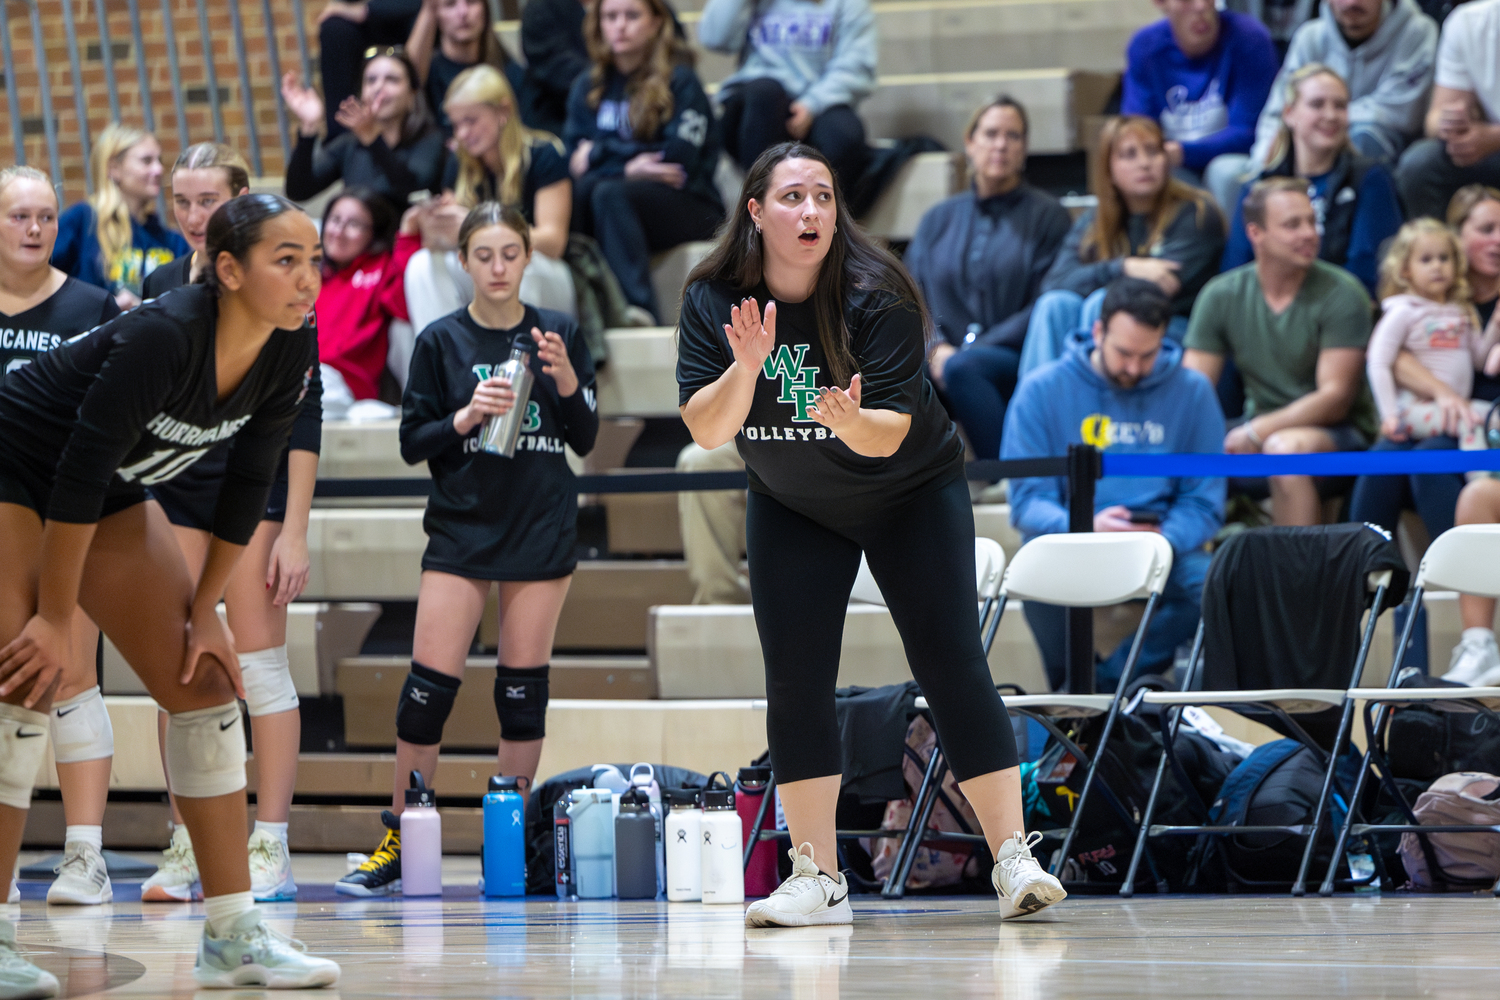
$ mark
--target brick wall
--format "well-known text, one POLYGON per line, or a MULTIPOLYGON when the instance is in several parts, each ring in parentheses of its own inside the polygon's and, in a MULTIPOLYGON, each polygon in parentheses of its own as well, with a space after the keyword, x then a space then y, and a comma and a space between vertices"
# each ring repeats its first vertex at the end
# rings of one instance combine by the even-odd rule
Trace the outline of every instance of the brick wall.
MULTIPOLYGON (((85 171, 63 13, 63 3, 71 4, 77 36, 90 135, 97 135, 110 121, 110 105, 101 52, 96 0, 38 0, 66 204, 83 198, 85 171)), ((138 0, 149 90, 164 161, 169 165, 181 150, 178 114, 174 102, 163 7, 170 8, 184 92, 184 114, 190 143, 214 139, 213 119, 207 93, 206 47, 200 34, 196 0, 138 0)), ((240 6, 264 175, 283 174, 283 154, 276 118, 279 84, 272 79, 263 4, 257 0, 241 0, 240 6)), ((20 2, 7 2, 17 95, 25 133, 24 151, 27 164, 49 170, 38 69, 28 8, 20 2)), ((250 158, 250 142, 239 78, 229 0, 206 0, 226 141, 250 158)), ((145 124, 128 0, 104 0, 123 121, 137 125, 145 124)), ((274 37, 283 72, 301 69, 292 0, 271 0, 274 37)), ((0 104, 5 109, 0 130, 0 166, 16 163, 7 103, 0 104)), ((308 41, 316 73, 318 0, 304 0, 308 41)), ((10 99, 0 88, 0 102, 10 99)))

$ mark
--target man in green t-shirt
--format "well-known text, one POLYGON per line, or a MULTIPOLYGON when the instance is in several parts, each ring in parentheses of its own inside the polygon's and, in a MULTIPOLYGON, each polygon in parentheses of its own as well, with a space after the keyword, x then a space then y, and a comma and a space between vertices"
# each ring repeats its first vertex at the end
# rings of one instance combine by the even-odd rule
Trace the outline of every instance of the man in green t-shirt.
MULTIPOLYGON (((1376 419, 1364 377, 1366 345, 1372 328, 1372 306, 1360 282, 1342 269, 1318 260, 1319 235, 1305 180, 1275 177, 1255 184, 1242 205, 1246 229, 1256 261, 1215 277, 1201 291, 1190 318, 1183 366, 1200 371, 1216 384, 1227 355, 1232 355, 1245 383, 1245 418, 1230 429, 1224 441, 1225 452, 1283 454, 1365 449, 1376 435, 1376 419)), ((1312 525, 1322 522, 1319 499, 1312 476, 1270 477, 1274 522, 1280 525, 1312 525)))

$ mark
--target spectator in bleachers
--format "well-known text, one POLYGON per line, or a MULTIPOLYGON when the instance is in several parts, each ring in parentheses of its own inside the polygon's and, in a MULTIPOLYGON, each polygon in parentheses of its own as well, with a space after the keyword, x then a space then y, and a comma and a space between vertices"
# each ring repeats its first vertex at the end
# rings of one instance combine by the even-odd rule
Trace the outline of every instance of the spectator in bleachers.
MULTIPOLYGON (((1287 78, 1281 130, 1270 152, 1270 162, 1259 177, 1294 177, 1305 181, 1317 216, 1320 260, 1346 268, 1373 294, 1377 284, 1381 246, 1401 228, 1402 212, 1393 181, 1385 165, 1360 152, 1351 140, 1349 91, 1341 76, 1321 64, 1308 63, 1287 78)), ((1223 271, 1248 263, 1253 256, 1240 206, 1236 205, 1221 265, 1223 271)))
POLYGON ((1224 9, 1254 17, 1267 27, 1277 54, 1278 61, 1284 57, 1297 29, 1317 14, 1319 0, 1225 0, 1224 9))
POLYGON ((572 228, 596 239, 628 302, 655 317, 661 316, 650 276, 650 256, 683 243, 710 238, 725 214, 714 179, 721 145, 713 108, 691 65, 692 55, 674 33, 672 13, 662 0, 600 0, 587 10, 585 27, 592 67, 575 81, 569 99, 567 124, 563 136, 574 181, 572 228))
POLYGON ((770 146, 790 140, 805 141, 829 158, 844 190, 853 192, 870 158, 864 127, 856 111, 857 104, 874 90, 878 43, 875 17, 868 0, 707 0, 698 28, 698 40, 705 48, 737 55, 740 67, 720 85, 724 146, 745 171, 770 146))
POLYGON ((1402 157, 1396 175, 1408 214, 1442 218, 1452 194, 1466 184, 1500 185, 1500 0, 1474 0, 1455 9, 1444 22, 1440 36, 1431 104, 1425 122, 1426 139, 1412 145, 1402 157))
POLYGON ((368 51, 361 70, 361 95, 344 98, 335 116, 349 131, 321 143, 316 137, 324 116, 324 101, 313 89, 299 86, 294 73, 287 73, 282 80, 282 98, 299 123, 298 140, 286 169, 286 195, 293 200, 309 200, 339 181, 347 187, 367 187, 386 200, 395 215, 405 211, 410 195, 418 191, 439 191, 446 157, 445 136, 433 123, 420 87, 417 69, 399 48, 368 51))
POLYGON ((519 210, 530 226, 531 257, 521 281, 520 297, 530 305, 576 315, 573 278, 563 257, 567 244, 572 204, 571 181, 561 143, 554 136, 527 128, 517 113, 517 99, 505 76, 491 66, 480 65, 461 72, 448 91, 445 105, 453 121, 455 148, 444 175, 445 198, 420 212, 425 248, 413 256, 406 274, 406 292, 412 325, 417 332, 472 300, 474 287, 457 254, 457 230, 468 211, 482 202, 493 201, 519 210))
POLYGON ((424 95, 438 127, 447 135, 454 133, 444 103, 451 85, 464 70, 482 63, 491 66, 504 75, 515 97, 516 113, 526 119, 529 110, 525 99, 525 70, 507 51, 491 26, 488 0, 425 0, 404 48, 423 82, 424 95))
MULTIPOLYGON (((1212 386, 1202 375, 1181 366, 1182 348, 1164 336, 1172 308, 1166 293, 1149 280, 1125 277, 1110 284, 1092 331, 1075 334, 1064 357, 1041 367, 1022 381, 1010 408, 1002 450, 1005 460, 1064 454, 1070 444, 1086 443, 1111 453, 1220 453, 1225 424, 1212 386)), ((1169 540, 1174 553, 1172 570, 1140 654, 1137 673, 1162 673, 1172 664, 1176 647, 1192 638, 1198 622, 1203 583, 1211 557, 1203 548, 1222 526, 1226 483, 1222 478, 1122 478, 1100 480, 1094 499, 1094 531, 1157 531, 1169 540)), ((1068 531, 1069 515, 1062 478, 1022 478, 1011 481, 1012 522, 1025 539, 1068 531)), ((1062 689, 1066 669, 1064 609, 1027 600, 1023 611, 1039 645, 1052 689, 1062 689)), ((1132 640, 1128 637, 1097 669, 1100 690, 1112 690, 1120 680, 1132 640)))
MULTIPOLYGON (((1380 435, 1372 451, 1451 449, 1461 445, 1455 434, 1465 437, 1463 447, 1485 447, 1472 439, 1482 433, 1482 420, 1489 403, 1478 403, 1476 414, 1469 403, 1476 367, 1500 375, 1500 354, 1493 329, 1482 336, 1467 284, 1460 236, 1440 222, 1423 217, 1405 225, 1394 240, 1381 268, 1382 317, 1371 335, 1367 356, 1367 375, 1381 419, 1380 435), (1424 371, 1443 385, 1443 403, 1436 402, 1439 394, 1423 394, 1397 388, 1394 367, 1401 351, 1409 352, 1424 371), (1450 400, 1462 407, 1455 415, 1450 400)), ((1365 476, 1358 477, 1350 503, 1350 520, 1377 524, 1395 533, 1405 501, 1411 500, 1432 539, 1452 527, 1462 477, 1453 475, 1365 476)))
POLYGON ((111 292, 122 310, 141 303, 144 278, 156 268, 190 251, 185 238, 163 225, 155 210, 164 170, 159 142, 147 131, 113 122, 95 138, 90 161, 93 195, 61 213, 51 263, 60 271, 111 292))
POLYGON ((1020 376, 1064 354, 1067 337, 1076 331, 1092 329, 1108 283, 1124 275, 1154 281, 1172 298, 1172 315, 1166 335, 1180 344, 1198 292, 1217 269, 1224 243, 1224 219, 1208 194, 1172 176, 1159 123, 1140 116, 1124 116, 1110 120, 1100 132, 1098 151, 1091 164, 1090 187, 1098 202, 1076 220, 1041 287, 1044 293, 1033 306, 1022 352, 1020 376))
POLYGON ((327 111, 326 141, 331 142, 347 130, 336 118, 344 100, 360 92, 362 54, 373 47, 403 45, 409 36, 424 0, 328 0, 318 17, 320 74, 327 111))
MULTIPOLYGON (((1280 177, 1255 182, 1243 202, 1243 216, 1256 260, 1212 279, 1203 289, 1190 320, 1184 363, 1217 383, 1230 356, 1243 377, 1247 401, 1243 420, 1236 422, 1224 439, 1224 451, 1239 454, 1288 454, 1366 449, 1375 436, 1374 410, 1364 379, 1365 351, 1371 330, 1371 303, 1361 284, 1346 271, 1317 259, 1319 239, 1315 211, 1301 179, 1280 177)), ((1322 520, 1316 483, 1309 476, 1272 476, 1269 480, 1274 522, 1279 525, 1315 525, 1322 520)))
MULTIPOLYGON (((1444 680, 1479 687, 1500 685, 1500 649, 1497 645, 1494 630, 1496 603, 1494 599, 1460 593, 1458 601, 1463 630, 1460 643, 1452 651, 1448 672, 1442 676, 1444 680)), ((1456 524, 1500 524, 1500 480, 1486 477, 1465 485, 1459 497, 1455 518, 1456 524)))
POLYGON ((965 149, 971 180, 971 187, 926 211, 904 256, 904 262, 921 289, 940 337, 928 355, 929 374, 980 459, 998 458, 1007 403, 1015 388, 1030 308, 1071 225, 1069 214, 1055 198, 1024 182, 1030 121, 1024 108, 1010 96, 1001 96, 975 112, 965 132, 965 149))
POLYGON ((1282 108, 1291 101, 1288 85, 1294 73, 1311 64, 1327 66, 1344 80, 1349 90, 1348 110, 1350 141, 1359 152, 1372 159, 1394 163, 1406 146, 1420 136, 1430 94, 1439 28, 1414 0, 1327 0, 1319 17, 1298 29, 1258 123, 1250 163, 1261 167, 1271 162, 1283 128, 1282 108))
POLYGON ((418 208, 409 209, 398 223, 387 201, 368 188, 345 188, 326 208, 322 222, 324 260, 322 288, 317 301, 318 337, 325 401, 367 400, 379 398, 381 375, 387 365, 389 325, 393 319, 408 319, 403 275, 411 257, 421 246, 417 223, 418 208))
POLYGON ((1233 188, 1255 136, 1255 125, 1276 73, 1276 55, 1267 29, 1252 17, 1215 8, 1214 0, 1153 0, 1166 18, 1137 31, 1127 50, 1127 67, 1122 83, 1121 114, 1146 116, 1160 123, 1170 166, 1195 183, 1201 180, 1227 212, 1228 203, 1220 193, 1233 188))
POLYGON ((574 81, 590 67, 590 56, 583 29, 588 0, 528 0, 521 13, 521 48, 526 61, 526 78, 531 90, 534 127, 560 135, 566 123, 568 98, 574 81))

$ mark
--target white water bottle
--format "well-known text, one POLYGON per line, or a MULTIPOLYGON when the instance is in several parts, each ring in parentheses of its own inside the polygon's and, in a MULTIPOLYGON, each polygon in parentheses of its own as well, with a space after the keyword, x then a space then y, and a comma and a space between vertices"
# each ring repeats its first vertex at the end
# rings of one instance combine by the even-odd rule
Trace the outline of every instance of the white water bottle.
POLYGON ((702 900, 706 904, 744 903, 742 825, 735 807, 734 792, 726 772, 714 772, 702 794, 703 816, 701 823, 702 900), (713 787, 716 779, 722 779, 722 788, 713 787))
POLYGON ((669 902, 697 901, 702 899, 702 857, 701 838, 703 813, 699 805, 698 788, 666 788, 664 795, 669 811, 664 819, 666 874, 666 897, 669 902))

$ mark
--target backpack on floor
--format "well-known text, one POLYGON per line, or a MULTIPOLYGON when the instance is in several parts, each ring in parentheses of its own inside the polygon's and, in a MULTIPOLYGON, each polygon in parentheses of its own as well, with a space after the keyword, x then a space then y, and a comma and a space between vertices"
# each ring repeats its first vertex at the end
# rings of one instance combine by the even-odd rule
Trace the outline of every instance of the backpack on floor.
MULTIPOLYGON (((1440 885, 1475 886, 1490 887, 1500 876, 1500 833, 1405 833, 1401 835, 1400 853, 1403 864, 1414 885, 1421 890, 1440 885)), ((1414 811, 1421 825, 1500 825, 1500 778, 1488 773, 1462 772, 1444 775, 1417 799, 1414 811)))
MULTIPOLYGON (((1500 773, 1500 718, 1485 712, 1454 712, 1418 705, 1395 707, 1387 736, 1385 751, 1394 777, 1432 782, 1445 775, 1457 772, 1500 773)), ((1403 671, 1398 687, 1461 687, 1420 673, 1403 671)))
MULTIPOLYGON (((957 886, 988 874, 987 869, 981 873, 981 855, 987 859, 989 854, 982 845, 957 842, 930 841, 917 850, 907 883, 907 890, 957 886)), ((906 798, 888 801, 880 826, 881 830, 906 830, 928 762, 937 745, 936 734, 923 716, 916 716, 908 728, 902 774, 908 790, 906 798)), ((931 831, 962 833, 982 833, 977 815, 959 788, 953 773, 949 769, 942 782, 926 828, 931 831)), ((864 839, 861 844, 871 853, 871 868, 876 879, 883 882, 891 876, 900 839, 892 837, 875 840, 864 839)))
MULTIPOLYGON (((1310 749, 1294 739, 1280 739, 1259 746, 1227 777, 1209 814, 1210 825, 1241 826, 1289 826, 1309 823, 1321 792, 1325 765, 1310 749)), ((1204 839, 1217 844, 1231 876, 1242 883, 1277 883, 1293 881, 1305 847, 1305 838, 1291 833, 1258 833, 1204 839)), ((1344 798, 1334 788, 1331 821, 1326 815, 1310 872, 1321 873, 1326 869, 1336 835, 1348 811, 1344 798)))

